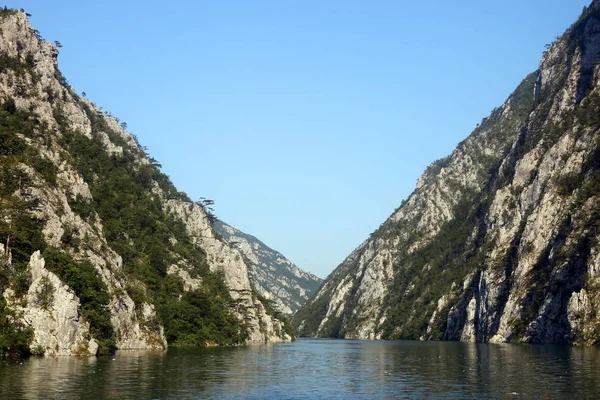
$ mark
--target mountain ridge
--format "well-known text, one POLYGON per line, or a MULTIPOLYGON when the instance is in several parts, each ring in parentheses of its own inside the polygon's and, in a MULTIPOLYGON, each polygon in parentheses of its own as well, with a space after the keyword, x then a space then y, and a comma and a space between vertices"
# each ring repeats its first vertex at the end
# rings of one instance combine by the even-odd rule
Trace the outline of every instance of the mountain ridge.
POLYGON ((202 202, 193 202, 183 193, 178 191, 134 135, 127 132, 123 124, 74 91, 58 68, 58 48, 43 40, 39 32, 30 25, 24 12, 5 8, 0 11, 0 354, 86 355, 105 354, 118 349, 164 349, 169 345, 186 346, 229 345, 286 341, 292 340, 293 332, 254 294, 242 255, 218 238, 211 228, 209 214, 202 202))
POLYGON ((600 3, 594 0, 571 27, 545 51, 539 69, 528 76, 502 106, 496 109, 446 158, 432 163, 418 180, 415 190, 399 208, 329 276, 311 302, 295 315, 300 335, 365 339, 398 338, 428 340, 435 339, 471 341, 594 344, 600 339, 595 331, 599 256, 598 241, 598 122, 598 70, 597 55, 600 48, 600 3))
POLYGON ((229 245, 239 250, 244 256, 249 266, 250 278, 254 288, 263 296, 274 303, 274 307, 284 314, 291 315, 308 300, 310 296, 320 285, 322 280, 314 275, 302 270, 277 251, 272 249, 254 236, 242 232, 219 220, 213 226, 218 234, 222 236, 229 245))

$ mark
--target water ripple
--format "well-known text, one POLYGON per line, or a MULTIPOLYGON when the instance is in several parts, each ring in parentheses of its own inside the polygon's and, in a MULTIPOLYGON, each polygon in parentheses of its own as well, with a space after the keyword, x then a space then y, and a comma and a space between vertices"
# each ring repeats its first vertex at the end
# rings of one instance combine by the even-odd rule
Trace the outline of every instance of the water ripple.
POLYGON ((577 348, 562 346, 503 345, 401 341, 379 342, 328 340, 301 340, 294 343, 234 348, 190 349, 171 349, 165 352, 123 351, 110 358, 80 358, 76 357, 34 358, 24 361, 4 360, 0 361, 0 399, 78 399, 82 398, 153 399, 345 399, 430 398, 474 399, 595 399, 600 398, 600 351, 595 348, 577 348))

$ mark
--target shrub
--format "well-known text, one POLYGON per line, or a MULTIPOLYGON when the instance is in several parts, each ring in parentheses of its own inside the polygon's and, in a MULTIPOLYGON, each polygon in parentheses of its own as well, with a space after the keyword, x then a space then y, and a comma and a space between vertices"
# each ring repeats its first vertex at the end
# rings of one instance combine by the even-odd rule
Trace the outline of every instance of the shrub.
POLYGON ((33 329, 20 321, 15 313, 11 308, 7 306, 6 301, 0 291, 0 355, 14 357, 21 357, 30 355, 30 345, 33 339, 33 329))
POLYGON ((45 276, 40 279, 40 290, 36 294, 36 304, 44 309, 48 309, 53 306, 54 300, 54 289, 55 289, 53 285, 48 277, 45 276))

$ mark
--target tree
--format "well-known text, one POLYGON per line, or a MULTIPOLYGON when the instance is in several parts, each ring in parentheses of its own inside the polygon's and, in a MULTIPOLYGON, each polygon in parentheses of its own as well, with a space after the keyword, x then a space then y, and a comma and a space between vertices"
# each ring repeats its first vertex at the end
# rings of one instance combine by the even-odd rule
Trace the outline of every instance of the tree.
POLYGON ((60 41, 57 40, 54 42, 56 47, 58 48, 62 48, 63 46, 60 41))
POLYGON ((194 204, 196 204, 203 208, 211 225, 213 225, 218 219, 214 213, 214 210, 212 206, 214 202, 215 201, 202 197, 194 204))

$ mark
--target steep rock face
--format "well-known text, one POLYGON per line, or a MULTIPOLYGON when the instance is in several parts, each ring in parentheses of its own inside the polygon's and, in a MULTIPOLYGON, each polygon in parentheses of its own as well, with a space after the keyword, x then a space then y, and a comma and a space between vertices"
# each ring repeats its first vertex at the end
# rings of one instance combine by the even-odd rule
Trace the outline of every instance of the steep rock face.
POLYGON ((4 253, 13 257, 0 263, 0 288, 4 298, 26 324, 34 328, 32 347, 41 346, 47 354, 94 354, 98 348, 141 349, 166 349, 168 338, 188 345, 291 340, 282 322, 268 314, 261 302, 252 295, 247 268, 239 254, 213 235, 204 210, 175 189, 134 137, 124 130, 117 120, 74 92, 58 69, 58 50, 40 37, 23 12, 0 10, 0 238, 4 253), (198 307, 194 296, 218 297, 208 311, 194 311, 195 315, 185 322, 194 336, 177 337, 180 320, 191 313, 177 313, 178 307, 198 307), (42 279, 44 288, 55 301, 42 307, 35 300, 39 295, 42 279), (210 324, 212 318, 222 318, 217 332, 202 326, 210 324), (168 333, 163 327, 174 313, 175 318, 168 333), (225 281, 225 292, 219 285, 221 279, 225 281))
MULTIPOLYGON (((85 259, 93 263, 109 290, 114 294, 110 302, 111 318, 118 335, 116 345, 121 348, 163 348, 167 345, 161 332, 145 332, 139 325, 138 316, 133 312, 133 301, 122 290, 122 286, 114 274, 119 270, 121 262, 120 257, 109 249, 100 251, 107 244, 99 234, 102 230, 99 220, 94 226, 85 222, 71 211, 67 198, 81 196, 84 200, 91 196, 87 185, 68 163, 61 159, 60 153, 53 145, 38 149, 41 158, 55 166, 55 186, 39 178, 34 169, 23 160, 17 167, 31 181, 29 187, 20 187, 18 195, 36 202, 37 206, 33 212, 39 221, 44 221, 43 234, 48 244, 56 246, 67 228, 89 238, 90 248, 72 255, 76 258, 85 259)), ((0 78, 0 96, 4 99, 13 99, 17 108, 27 109, 38 117, 38 123, 50 129, 58 127, 49 98, 60 93, 63 99, 63 117, 72 128, 89 135, 91 128, 83 110, 77 107, 72 94, 61 85, 56 58, 58 53, 52 45, 39 39, 38 34, 28 23, 24 13, 16 13, 1 19, 2 39, 0 43, 0 51, 5 59, 21 62, 26 59, 18 70, 5 68, 0 78), (32 74, 25 72, 26 67, 31 67, 32 74)), ((79 342, 77 335, 57 335, 57 348, 70 350, 79 342)), ((36 331, 37 338, 47 334, 42 323, 36 331)), ((25 308, 25 319, 36 311, 25 308)), ((54 354, 53 347, 49 346, 47 352, 54 354)), ((35 281, 29 291, 35 290, 35 281)), ((71 312, 66 309, 58 312, 71 312)), ((58 354, 65 353, 59 349, 58 354)))
POLYGON ((250 342, 255 343, 290 341, 292 337, 287 333, 283 322, 272 316, 268 315, 264 305, 256 297, 252 291, 248 268, 242 256, 238 250, 232 248, 221 240, 216 238, 205 211, 202 207, 196 204, 173 200, 166 200, 165 206, 168 211, 176 216, 183 222, 192 240, 206 252, 207 260, 212 271, 222 273, 225 281, 230 290, 231 297, 236 303, 236 314, 248 322, 250 342))
POLYGON ((438 339, 470 341, 556 343, 570 342, 590 344, 600 340, 597 329, 598 283, 598 232, 600 221, 600 134, 600 94, 597 57, 600 46, 600 4, 595 0, 572 27, 545 52, 538 71, 528 76, 503 105, 497 109, 448 157, 432 164, 418 181, 416 189, 397 211, 331 274, 309 305, 297 312, 296 321, 302 335, 371 339, 384 338, 438 339))
POLYGON ((284 314, 291 315, 301 306, 306 303, 321 283, 321 279, 300 269, 280 253, 270 248, 255 237, 244 233, 232 227, 221 221, 216 221, 213 229, 231 246, 238 250, 243 256, 249 267, 250 278, 253 286, 262 296, 271 301, 278 310, 284 314))
MULTIPOLYGON (((27 325, 32 327, 34 331, 34 340, 32 346, 36 348, 41 345, 47 355, 97 354, 98 345, 89 333, 89 325, 79 313, 80 302, 76 295, 54 274, 45 268, 45 262, 38 251, 31 255, 29 266, 29 271, 31 275, 31 285, 26 296, 26 306, 20 307, 17 302, 17 309, 27 325)), ((9 288, 3 296, 10 299, 13 295, 9 288)))

